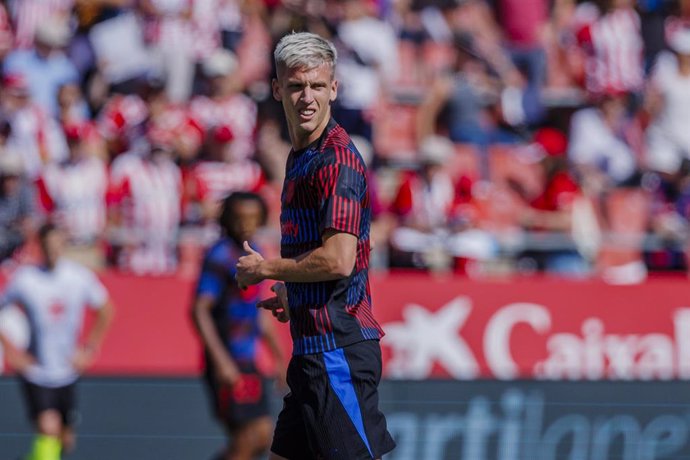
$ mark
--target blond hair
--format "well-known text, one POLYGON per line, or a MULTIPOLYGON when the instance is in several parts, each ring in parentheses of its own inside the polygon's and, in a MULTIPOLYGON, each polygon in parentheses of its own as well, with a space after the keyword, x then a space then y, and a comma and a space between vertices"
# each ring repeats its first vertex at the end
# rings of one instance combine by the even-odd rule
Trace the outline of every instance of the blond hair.
POLYGON ((315 34, 307 32, 293 32, 282 37, 275 48, 274 55, 275 63, 278 69, 293 68, 298 68, 310 69, 318 67, 324 64, 330 65, 334 74, 337 57, 337 51, 333 43, 315 34))

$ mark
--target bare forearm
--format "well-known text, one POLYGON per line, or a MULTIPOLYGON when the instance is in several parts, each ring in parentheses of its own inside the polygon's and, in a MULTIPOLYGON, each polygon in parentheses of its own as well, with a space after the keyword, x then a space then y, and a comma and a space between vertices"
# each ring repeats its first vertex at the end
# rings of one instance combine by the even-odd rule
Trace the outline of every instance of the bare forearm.
POLYGON ((232 360, 229 354, 226 350, 217 332, 209 311, 204 307, 194 309, 193 317, 195 325, 204 345, 208 351, 213 362, 217 364, 223 361, 232 360))
POLYGON ((280 281, 300 283, 330 281, 344 278, 350 275, 351 269, 348 271, 346 262, 339 259, 339 256, 326 253, 323 247, 321 247, 294 258, 284 258, 265 260, 262 262, 260 270, 264 279, 270 279, 280 281))
POLYGON ((109 302, 103 306, 99 312, 95 323, 89 333, 86 342, 87 346, 95 350, 100 347, 111 324, 114 313, 114 309, 111 303, 109 302))

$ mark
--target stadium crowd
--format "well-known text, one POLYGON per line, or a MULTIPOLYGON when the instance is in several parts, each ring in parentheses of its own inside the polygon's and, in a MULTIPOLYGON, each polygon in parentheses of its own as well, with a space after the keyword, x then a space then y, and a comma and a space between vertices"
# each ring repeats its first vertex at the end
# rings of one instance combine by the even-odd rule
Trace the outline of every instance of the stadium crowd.
POLYGON ((469 275, 548 272, 577 276, 600 276, 612 283, 640 282, 652 269, 685 271, 690 211, 690 14, 689 0, 104 0, 6 0, 0 3, 0 255, 6 267, 28 254, 40 221, 52 219, 68 229, 72 256, 94 268, 111 267, 139 274, 192 273, 202 252, 218 231, 213 224, 220 199, 233 191, 258 191, 273 209, 265 240, 277 246, 279 197, 289 144, 279 105, 271 96, 272 50, 277 39, 291 30, 310 30, 335 41, 338 51, 339 92, 333 117, 350 133, 370 168, 369 181, 375 219, 372 230, 374 269, 406 268, 464 273, 469 275))

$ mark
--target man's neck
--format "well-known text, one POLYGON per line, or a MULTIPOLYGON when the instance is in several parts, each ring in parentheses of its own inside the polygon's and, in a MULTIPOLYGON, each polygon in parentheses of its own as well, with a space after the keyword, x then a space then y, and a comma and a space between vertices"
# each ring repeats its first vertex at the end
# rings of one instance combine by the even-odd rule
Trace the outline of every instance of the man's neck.
POLYGON ((319 126, 313 131, 307 135, 303 136, 299 136, 295 129, 290 130, 291 139, 291 143, 294 151, 298 151, 303 149, 307 147, 311 144, 319 139, 327 128, 331 118, 330 112, 324 119, 321 125, 319 126))

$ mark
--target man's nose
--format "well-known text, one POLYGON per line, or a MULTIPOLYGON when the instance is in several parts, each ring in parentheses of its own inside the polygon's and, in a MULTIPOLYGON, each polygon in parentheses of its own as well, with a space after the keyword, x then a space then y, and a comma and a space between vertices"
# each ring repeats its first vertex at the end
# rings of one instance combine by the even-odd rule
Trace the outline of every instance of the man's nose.
POLYGON ((306 86, 302 92, 302 96, 301 98, 303 102, 307 102, 308 103, 312 101, 313 99, 314 94, 312 89, 308 86, 306 86))

